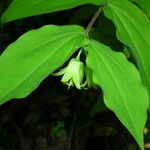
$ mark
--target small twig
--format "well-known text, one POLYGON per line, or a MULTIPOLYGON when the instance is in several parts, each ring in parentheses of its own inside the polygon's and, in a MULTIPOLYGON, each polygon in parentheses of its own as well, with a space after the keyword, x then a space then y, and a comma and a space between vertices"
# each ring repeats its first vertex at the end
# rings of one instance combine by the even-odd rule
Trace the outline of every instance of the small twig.
POLYGON ((101 6, 94 15, 91 20, 86 29, 86 32, 88 36, 90 30, 95 22, 97 18, 105 7, 107 6, 107 2, 101 5, 101 6))
POLYGON ((18 135, 18 139, 20 140, 20 146, 19 146, 21 150, 30 150, 31 148, 31 144, 30 146, 31 143, 25 139, 21 131, 15 123, 12 124, 15 130, 17 135, 18 135))
POLYGON ((76 150, 77 150, 81 149, 79 147, 80 143, 79 145, 79 139, 77 135, 78 134, 75 134, 75 138, 76 146, 76 150))
POLYGON ((124 144, 126 148, 125 149, 129 150, 128 145, 127 139, 126 138, 124 134, 121 134, 123 140, 123 144, 124 144))
POLYGON ((104 139, 106 147, 106 150, 110 150, 107 138, 105 135, 104 139))
POLYGON ((86 93, 84 92, 82 93, 84 93, 81 99, 81 101, 79 105, 79 107, 75 113, 72 123, 70 131, 70 134, 68 140, 69 138, 69 144, 68 142, 67 150, 71 150, 72 146, 72 141, 73 139, 75 126, 78 118, 79 114, 80 111, 85 98, 86 93))

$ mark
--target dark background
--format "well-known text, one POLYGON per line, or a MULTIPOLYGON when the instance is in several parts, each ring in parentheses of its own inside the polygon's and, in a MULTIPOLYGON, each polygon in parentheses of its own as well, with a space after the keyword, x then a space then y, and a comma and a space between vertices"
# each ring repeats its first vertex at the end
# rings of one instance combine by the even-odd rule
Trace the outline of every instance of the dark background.
MULTIPOLYGON (((0 150, 92 150, 137 150, 138 148, 134 140, 130 134, 119 121, 114 114, 114 113, 107 109, 104 104, 102 99, 103 95, 101 89, 78 90, 74 88, 69 89, 60 82, 60 77, 48 76, 37 89, 26 98, 20 99, 12 100, 0 106, 0 150)), ((97 9, 97 7, 92 5, 85 5, 69 10, 31 17, 11 22, 0 27, 0 53, 2 53, 8 45, 16 40, 21 35, 30 30, 41 27, 48 24, 64 25, 73 24, 77 24, 86 27, 97 9)), ((120 50, 122 52, 123 46, 116 38, 114 25, 101 13, 90 33, 90 37, 102 42, 115 50, 120 50)), ((10 0, 0 0, 0 14, 8 7, 10 0)), ((146 142, 150 138, 146 135, 146 142)))

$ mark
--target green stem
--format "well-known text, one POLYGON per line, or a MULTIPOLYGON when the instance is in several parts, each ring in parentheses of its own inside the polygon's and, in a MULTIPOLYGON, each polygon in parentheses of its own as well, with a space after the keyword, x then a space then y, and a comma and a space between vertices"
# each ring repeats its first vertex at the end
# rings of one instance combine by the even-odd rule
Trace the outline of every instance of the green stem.
POLYGON ((86 29, 87 36, 88 36, 89 32, 91 29, 96 20, 101 13, 103 9, 107 6, 107 1, 106 3, 102 4, 95 14, 94 15, 91 20, 86 29))

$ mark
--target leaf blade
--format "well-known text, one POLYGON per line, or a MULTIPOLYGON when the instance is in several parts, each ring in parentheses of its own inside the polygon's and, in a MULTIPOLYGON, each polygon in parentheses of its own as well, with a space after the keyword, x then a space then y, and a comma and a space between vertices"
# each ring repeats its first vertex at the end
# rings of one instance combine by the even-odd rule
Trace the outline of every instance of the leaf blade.
POLYGON ((104 101, 107 107, 113 111, 134 137, 138 143, 142 150, 143 149, 144 149, 143 137, 143 133, 144 127, 146 121, 148 102, 148 95, 146 90, 142 85, 141 83, 139 74, 135 67, 130 63, 128 62, 123 54, 119 52, 114 52, 109 48, 99 43, 92 40, 89 44, 87 51, 88 51, 88 57, 86 62, 89 68, 93 70, 93 80, 95 84, 99 85, 102 89, 104 93, 104 101))
POLYGON ((149 0, 131 0, 136 3, 141 7, 143 11, 149 15, 150 15, 150 9, 149 5, 150 7, 149 0))
POLYGON ((63 2, 60 2, 60 0, 54 0, 56 1, 50 0, 15 0, 12 3, 4 13, 1 19, 1 22, 4 23, 18 19, 24 18, 25 17, 34 16, 36 15, 48 13, 63 10, 73 8, 80 5, 92 3, 91 4, 99 5, 103 3, 101 2, 104 2, 104 0, 63 0, 63 2))
POLYGON ((149 57, 150 51, 150 43, 148 39, 150 39, 150 22, 144 13, 134 5, 126 0, 122 0, 119 4, 117 0, 109 0, 108 6, 105 10, 105 14, 109 19, 113 21, 116 26, 117 30, 117 37, 119 40, 130 48, 130 51, 135 59, 139 69, 143 84, 148 88, 149 95, 150 97, 150 61, 149 57))
POLYGON ((0 57, 0 70, 2 70, 0 73, 0 104, 2 104, 8 100, 14 98, 21 98, 25 97, 33 91, 39 85, 41 81, 56 69, 62 65, 72 54, 76 50, 82 45, 82 41, 84 38, 84 28, 77 26, 63 26, 61 27, 52 25, 48 25, 41 28, 37 30, 30 31, 22 36, 15 42, 8 47, 0 57))

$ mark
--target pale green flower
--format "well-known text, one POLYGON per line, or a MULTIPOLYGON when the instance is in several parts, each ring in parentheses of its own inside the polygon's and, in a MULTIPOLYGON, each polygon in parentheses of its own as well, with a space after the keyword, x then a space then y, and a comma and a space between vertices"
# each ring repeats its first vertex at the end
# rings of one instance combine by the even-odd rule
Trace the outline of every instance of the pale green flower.
POLYGON ((53 74, 56 76, 63 75, 62 80, 61 78, 61 82, 63 82, 63 83, 68 85, 68 87, 72 86, 76 86, 77 89, 81 89, 83 86, 82 81, 83 83, 84 73, 84 66, 83 62, 80 61, 80 57, 81 51, 80 51, 77 57, 78 58, 74 58, 72 59, 71 60, 67 66, 67 67, 64 68, 59 71, 59 72, 53 74))

